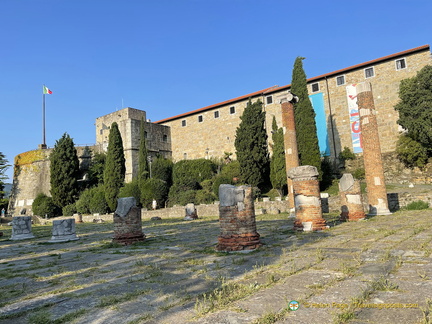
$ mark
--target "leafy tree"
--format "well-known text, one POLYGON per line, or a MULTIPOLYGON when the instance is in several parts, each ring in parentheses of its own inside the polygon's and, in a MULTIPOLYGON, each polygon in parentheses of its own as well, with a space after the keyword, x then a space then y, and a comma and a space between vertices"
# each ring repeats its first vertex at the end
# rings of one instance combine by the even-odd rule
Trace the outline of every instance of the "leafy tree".
POLYGON ((32 204, 32 210, 34 215, 38 215, 39 216, 44 217, 45 215, 51 218, 57 216, 61 214, 61 210, 54 202, 52 197, 48 197, 48 196, 42 193, 41 193, 37 195, 32 204))
POLYGON ((141 196, 141 194, 139 184, 143 182, 138 182, 138 179, 133 179, 131 182, 127 183, 121 188, 120 189, 118 197, 121 198, 130 197, 134 197, 136 201, 137 206, 141 206, 140 202, 141 196))
POLYGON ((425 146, 406 135, 401 135, 398 140, 396 148, 396 152, 400 161, 404 163, 407 167, 423 167, 427 162, 428 156, 428 152, 425 146))
POLYGON ((273 188, 278 190, 280 196, 284 195, 283 194, 283 189, 287 184, 287 179, 285 159, 284 148, 284 140, 283 129, 277 127, 276 119, 273 115, 272 128, 272 138, 273 142, 272 146, 273 152, 270 163, 270 177, 273 188))
POLYGON ((113 122, 110 130, 108 147, 104 171, 104 176, 105 198, 109 208, 109 210, 114 211, 117 205, 117 198, 120 188, 123 186, 125 177, 125 160, 121 135, 116 122, 113 122))
POLYGON ((5 174, 5 173, 9 166, 8 161, 5 157, 5 156, 1 151, 0 154, 0 209, 5 208, 6 210, 7 206, 7 202, 8 200, 4 198, 5 194, 4 189, 4 183, 5 182, 2 182, 8 178, 5 174))
POLYGON ((164 207, 167 199, 169 189, 166 182, 160 179, 151 178, 140 184, 141 194, 141 200, 142 206, 151 209, 152 205, 153 199, 157 201, 157 206, 164 207))
POLYGON ((243 181, 249 185, 261 187, 268 183, 269 175, 269 157, 267 145, 267 134, 264 127, 265 121, 265 113, 262 109, 262 102, 258 101, 252 104, 250 99, 245 109, 241 117, 240 116, 241 121, 236 133, 235 144, 237 159, 240 165, 240 173, 243 181))
POLYGON ((152 165, 152 177, 158 179, 164 180, 170 188, 172 184, 172 180, 173 164, 172 160, 164 158, 165 157, 159 156, 157 158, 153 160, 152 165))
POLYGON ((66 132, 56 143, 54 148, 50 155, 50 181, 51 187, 50 192, 54 203, 61 208, 72 203, 77 199, 78 191, 79 162, 73 140, 66 132))
POLYGON ((140 127, 140 140, 138 163, 138 180, 139 182, 143 182, 147 179, 149 178, 150 171, 149 166, 148 159, 147 161, 148 155, 148 151, 146 145, 145 131, 144 127, 145 125, 143 117, 141 120, 140 127))
POLYGON ((318 143, 317 131, 315 119, 315 113, 308 94, 306 74, 304 72, 302 63, 303 57, 297 57, 295 61, 292 75, 291 92, 299 97, 299 102, 294 105, 295 120, 297 143, 299 155, 299 160, 301 165, 311 165, 316 167, 319 173, 319 179, 322 180, 321 161, 321 156, 318 143))
POLYGON ((402 80, 400 84, 399 92, 400 102, 395 106, 395 110, 399 112, 399 118, 398 122, 407 132, 405 135, 424 146, 428 151, 430 156, 432 153, 432 66, 428 65, 421 69, 414 77, 402 80))
POLYGON ((103 184, 104 176, 104 172, 106 157, 106 153, 102 152, 103 153, 95 153, 91 160, 88 172, 89 178, 89 183, 90 187, 96 186, 100 184, 103 184))

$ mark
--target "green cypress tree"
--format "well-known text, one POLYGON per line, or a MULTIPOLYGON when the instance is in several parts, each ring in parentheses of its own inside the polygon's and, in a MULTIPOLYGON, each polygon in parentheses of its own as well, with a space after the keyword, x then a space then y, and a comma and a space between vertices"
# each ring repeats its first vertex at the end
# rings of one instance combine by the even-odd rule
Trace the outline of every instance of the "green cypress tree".
POLYGON ((303 57, 297 57, 295 61, 292 75, 291 92, 299 97, 299 102, 294 105, 297 143, 298 148, 300 165, 311 165, 317 167, 319 174, 320 181, 322 177, 321 164, 321 157, 318 143, 318 139, 315 118, 315 113, 308 94, 307 85, 307 80, 302 63, 303 57))
POLYGON ((262 109, 262 102, 258 101, 252 104, 250 99, 240 119, 241 121, 236 133, 235 144, 237 159, 240 165, 240 173, 243 181, 248 184, 261 188, 268 183, 269 177, 269 157, 267 145, 267 134, 265 128, 265 113, 262 109))
POLYGON ((66 132, 56 143, 53 150, 50 155, 50 181, 51 187, 50 192, 54 203, 61 208, 72 203, 77 199, 78 193, 78 189, 79 161, 73 140, 66 132))
POLYGON ((141 120, 140 127, 140 144, 139 148, 138 167, 138 182, 144 182, 147 178, 148 180, 150 172, 149 168, 149 164, 147 159, 148 157, 148 152, 146 144, 145 131, 145 125, 143 117, 141 120))
POLYGON ((277 127, 276 119, 273 115, 272 128, 272 138, 273 142, 272 147, 273 152, 270 163, 270 178, 273 188, 278 190, 281 197, 283 194, 283 189, 287 184, 287 179, 285 159, 284 146, 284 142, 283 129, 277 127))
POLYGON ((110 129, 109 140, 104 171, 104 178, 105 198, 110 211, 115 211, 117 204, 117 198, 120 188, 124 185, 125 173, 125 160, 121 135, 116 122, 113 122, 110 129))

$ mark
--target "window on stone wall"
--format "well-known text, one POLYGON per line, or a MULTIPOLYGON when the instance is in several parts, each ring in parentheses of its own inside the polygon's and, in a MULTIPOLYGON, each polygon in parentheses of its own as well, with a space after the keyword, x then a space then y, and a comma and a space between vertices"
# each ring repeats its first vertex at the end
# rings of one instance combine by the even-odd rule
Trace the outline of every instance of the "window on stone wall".
POLYGON ((183 159, 186 160, 187 158, 187 153, 184 153, 183 155, 183 159))
POLYGON ((342 76, 338 76, 336 79, 337 86, 340 86, 345 84, 345 77, 344 75, 342 76))
POLYGON ((363 71, 365 71, 365 78, 369 78, 374 77, 375 73, 374 75, 374 68, 372 67, 368 68, 367 68, 363 71))
POLYGON ((235 107, 233 106, 231 107, 230 108, 230 114, 234 114, 235 112, 235 107))
POLYGON ((401 58, 403 59, 399 59, 395 61, 396 66, 396 70, 398 70, 405 69, 406 67, 406 62, 405 58, 401 58))
POLYGON ((182 123, 182 127, 185 127, 186 125, 186 120, 182 120, 181 125, 182 123))
POLYGON ((219 118, 219 111, 215 111, 214 114, 214 118, 219 118))
POLYGON ((198 122, 201 122, 199 123, 203 122, 203 117, 204 116, 200 115, 198 117, 198 122))
POLYGON ((318 92, 319 90, 319 83, 314 83, 311 85, 312 91, 313 92, 318 92))
POLYGON ((168 142, 168 135, 164 134, 163 137, 163 142, 168 142))
POLYGON ((147 131, 144 131, 144 138, 147 139, 148 138, 148 134, 147 131))
POLYGON ((271 96, 267 96, 266 99, 266 104, 272 104, 273 102, 273 97, 271 96))

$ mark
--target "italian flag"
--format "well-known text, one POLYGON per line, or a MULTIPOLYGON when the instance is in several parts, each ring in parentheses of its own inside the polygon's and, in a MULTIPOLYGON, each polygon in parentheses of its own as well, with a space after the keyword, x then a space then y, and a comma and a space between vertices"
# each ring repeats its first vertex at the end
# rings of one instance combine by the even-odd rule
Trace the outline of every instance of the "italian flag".
POLYGON ((49 89, 44 85, 43 88, 43 94, 52 94, 52 91, 49 89))

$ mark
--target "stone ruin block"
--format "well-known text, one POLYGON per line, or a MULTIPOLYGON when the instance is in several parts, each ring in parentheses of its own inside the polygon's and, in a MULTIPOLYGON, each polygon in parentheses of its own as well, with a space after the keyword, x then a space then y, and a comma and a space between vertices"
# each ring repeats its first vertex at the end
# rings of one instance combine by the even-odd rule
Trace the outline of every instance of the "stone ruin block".
POLYGON ((237 187, 223 183, 219 188, 219 196, 220 200, 219 211, 219 219, 221 231, 218 240, 216 250, 221 251, 233 251, 250 250, 255 249, 261 246, 259 235, 256 230, 256 225, 252 187, 248 186, 243 186, 237 187))
POLYGON ((20 240, 34 238, 34 236, 31 229, 32 220, 31 216, 14 216, 12 222, 12 233, 11 240, 20 240))
POLYGON ((192 203, 190 203, 186 205, 185 212, 186 214, 184 220, 193 220, 198 219, 197 211, 194 204, 192 203))
POLYGON ((294 229, 301 231, 313 231, 327 229, 328 227, 322 215, 321 199, 320 194, 318 178, 318 172, 316 167, 307 165, 293 168, 289 170, 288 175, 292 180, 293 184, 296 219, 294 223, 294 229))
POLYGON ((343 175, 339 182, 339 192, 341 207, 341 212, 340 216, 342 221, 355 221, 360 220, 365 218, 365 214, 362 201, 360 184, 359 181, 354 179, 352 175, 348 173, 343 175))
POLYGON ((53 223, 52 237, 50 241, 48 241, 49 243, 64 242, 72 241, 77 240, 80 238, 76 236, 75 223, 75 219, 73 218, 69 218, 71 219, 54 220, 53 223))
POLYGON ((119 198, 118 201, 117 208, 114 214, 114 235, 113 242, 119 243, 124 245, 128 245, 136 242, 145 240, 145 236, 142 231, 142 226, 141 209, 136 206, 136 201, 134 197, 128 197, 126 198, 119 198))
POLYGON ((81 214, 79 213, 75 213, 74 215, 73 213, 74 220, 75 218, 75 223, 83 223, 83 218, 81 214))

